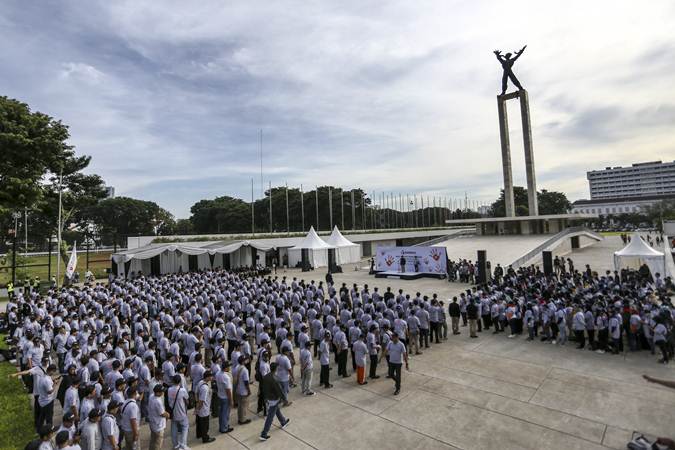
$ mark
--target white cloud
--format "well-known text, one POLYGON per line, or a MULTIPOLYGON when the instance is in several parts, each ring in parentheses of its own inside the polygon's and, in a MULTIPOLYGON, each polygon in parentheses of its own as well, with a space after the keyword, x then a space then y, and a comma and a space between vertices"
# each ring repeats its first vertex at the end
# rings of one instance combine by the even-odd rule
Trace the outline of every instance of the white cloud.
MULTIPOLYGON (((94 155, 91 169, 103 175, 117 190, 158 199, 182 217, 199 197, 201 179, 222 176, 222 192, 248 197, 250 177, 258 177, 258 129, 264 129, 266 174, 275 183, 361 186, 368 190, 425 193, 486 200, 495 198, 502 184, 496 106, 501 70, 491 52, 496 48, 511 51, 527 43, 528 48, 514 70, 530 94, 539 188, 566 191, 572 199, 587 196, 586 170, 646 160, 675 159, 675 136, 672 132, 675 103, 673 5, 669 0, 655 0, 638 9, 633 1, 593 2, 577 0, 556 3, 515 0, 506 4, 497 1, 375 2, 307 2, 301 1, 224 3, 219 1, 173 2, 127 1, 87 3, 72 0, 56 11, 22 8, 19 3, 0 15, 2 39, 23 46, 8 49, 0 82, 10 90, 2 93, 19 98, 69 124, 75 146, 84 153, 94 155), (183 196, 161 197, 171 180, 196 186, 183 196), (35 28, 41 30, 34 39, 27 39, 35 28)), ((517 111, 510 107, 515 182, 525 184, 517 111)), ((204 196, 218 188, 204 186, 204 196)))

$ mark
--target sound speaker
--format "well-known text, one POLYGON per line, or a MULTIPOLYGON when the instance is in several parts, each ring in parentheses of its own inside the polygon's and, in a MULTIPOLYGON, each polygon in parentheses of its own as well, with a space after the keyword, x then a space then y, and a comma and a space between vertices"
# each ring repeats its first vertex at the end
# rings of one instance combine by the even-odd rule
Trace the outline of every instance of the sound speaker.
POLYGON ((477 250, 477 257, 478 275, 476 281, 477 284, 484 284, 487 280, 487 265, 486 250, 477 250))
POLYGON ((551 251, 543 251, 542 254, 544 273, 546 276, 554 274, 553 273, 553 262, 552 255, 551 251))

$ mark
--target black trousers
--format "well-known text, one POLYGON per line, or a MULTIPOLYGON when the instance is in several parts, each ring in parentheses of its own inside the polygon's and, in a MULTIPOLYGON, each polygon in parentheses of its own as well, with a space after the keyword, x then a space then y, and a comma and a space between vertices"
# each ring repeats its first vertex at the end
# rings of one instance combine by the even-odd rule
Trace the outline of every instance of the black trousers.
POLYGON ((320 339, 314 339, 314 353, 313 357, 316 358, 318 357, 318 352, 320 347, 321 341, 320 339))
POLYGON ((338 375, 345 376, 347 376, 347 366, 348 352, 346 349, 339 352, 338 357, 338 375))
POLYGON ((231 361, 231 355, 234 350, 235 345, 239 342, 236 340, 228 340, 227 357, 228 361, 231 361))
POLYGON ((400 390, 401 384, 401 377, 402 363, 390 363, 391 370, 393 379, 394 379, 395 384, 395 388, 397 391, 400 390))
POLYGON ((593 329, 589 330, 587 330, 588 336, 589 345, 593 351, 594 349, 595 351, 595 330, 593 329))
POLYGON ((36 424, 37 430, 43 425, 47 425, 51 427, 53 424, 53 420, 54 400, 48 404, 44 406, 39 407, 38 419, 36 424))
POLYGON ((264 412, 265 417, 267 414, 267 407, 263 392, 260 386, 259 387, 257 402, 257 413, 264 412))
POLYGON ((369 376, 370 378, 374 378, 377 374, 376 374, 378 362, 378 356, 376 355, 370 355, 370 363, 369 376))
POLYGON ((329 378, 330 371, 330 367, 327 363, 326 365, 321 365, 320 376, 320 385, 325 385, 323 386, 327 387, 330 385, 329 378))
POLYGON ((431 334, 430 338, 431 342, 433 342, 435 336, 435 339, 436 343, 440 343, 440 323, 438 322, 430 322, 430 328, 431 334))
POLYGON ((350 351, 351 355, 351 359, 352 363, 353 371, 356 371, 357 366, 356 365, 355 354, 353 348, 351 348, 350 351))
POLYGON ((420 348, 424 347, 425 348, 429 348, 429 329, 424 329, 420 328, 420 339, 419 337, 420 343, 420 348))
POLYGON ((467 326, 467 313, 465 312, 460 312, 463 326, 467 326))
POLYGON ((204 417, 196 416, 196 435, 198 439, 201 438, 203 442, 207 442, 209 439, 209 423, 210 417, 208 416, 204 417))
POLYGON ((603 329, 599 329, 598 332, 598 348, 601 350, 605 351, 607 350, 608 340, 608 330, 609 329, 605 328, 603 329))
POLYGON ((575 337, 578 344, 578 348, 584 348, 585 344, 585 334, 583 330, 574 330, 575 337))

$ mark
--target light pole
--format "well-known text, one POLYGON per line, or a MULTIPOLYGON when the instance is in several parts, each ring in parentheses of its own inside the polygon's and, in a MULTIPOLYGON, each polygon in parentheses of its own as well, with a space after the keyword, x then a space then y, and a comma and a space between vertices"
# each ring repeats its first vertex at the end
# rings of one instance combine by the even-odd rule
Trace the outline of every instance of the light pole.
POLYGON ((17 244, 18 222, 19 218, 21 218, 21 213, 15 212, 11 214, 15 222, 14 230, 12 256, 12 285, 16 285, 16 256, 17 244))

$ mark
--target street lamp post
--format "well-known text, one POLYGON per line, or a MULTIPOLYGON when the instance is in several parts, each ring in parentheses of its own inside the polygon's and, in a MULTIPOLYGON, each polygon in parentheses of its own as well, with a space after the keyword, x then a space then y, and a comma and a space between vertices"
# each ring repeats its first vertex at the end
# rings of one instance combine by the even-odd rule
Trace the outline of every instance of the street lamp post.
POLYGON ((21 213, 17 212, 13 212, 12 216, 15 222, 12 249, 12 285, 16 285, 16 258, 17 242, 18 224, 18 220, 21 216, 21 213))

